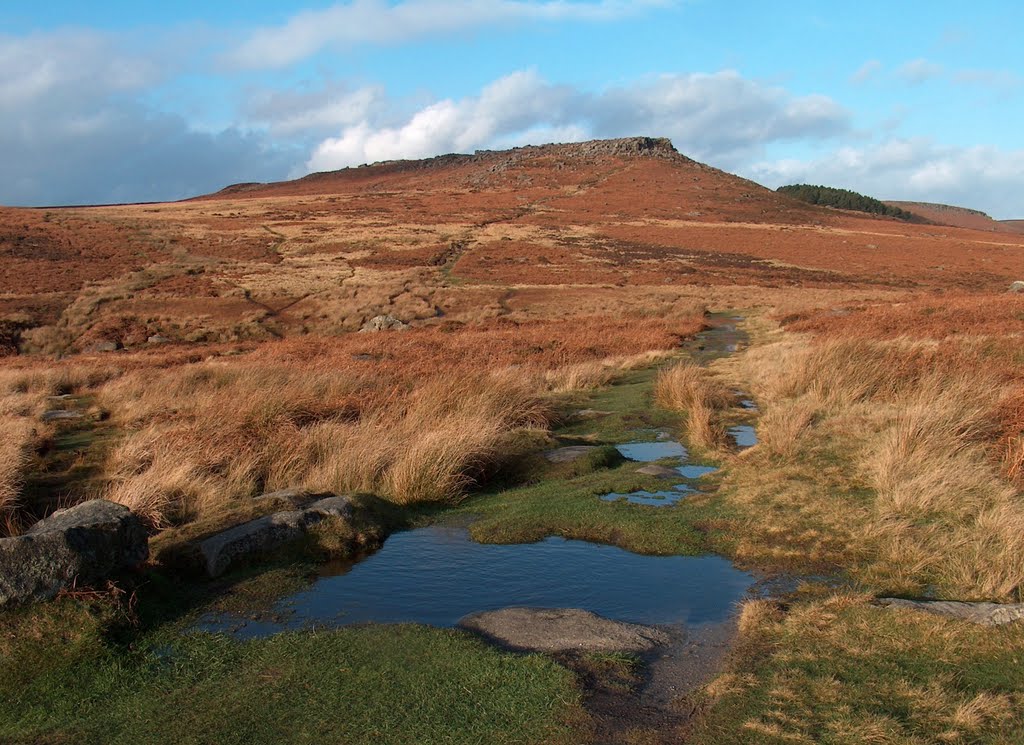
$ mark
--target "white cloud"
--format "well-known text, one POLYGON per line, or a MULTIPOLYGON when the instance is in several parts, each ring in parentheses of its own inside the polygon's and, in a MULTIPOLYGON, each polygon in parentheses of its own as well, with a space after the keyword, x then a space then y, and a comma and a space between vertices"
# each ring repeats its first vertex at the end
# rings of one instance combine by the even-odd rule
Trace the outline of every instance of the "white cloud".
POLYGON ((371 116, 342 128, 340 135, 323 140, 315 149, 307 165, 312 170, 326 170, 382 160, 425 157, 450 152, 466 152, 479 148, 536 142, 541 134, 566 140, 646 134, 671 137, 685 153, 727 167, 758 153, 768 143, 803 138, 824 138, 844 132, 848 127, 848 112, 826 96, 794 97, 783 89, 750 80, 733 71, 658 76, 596 94, 544 81, 535 71, 519 71, 491 83, 476 96, 438 101, 420 108, 397 123, 381 124, 371 116))
POLYGON ((759 163, 743 170, 743 174, 772 187, 788 183, 814 183, 852 189, 882 199, 937 202, 982 209, 1000 219, 1018 219, 1024 217, 1024 150, 1006 150, 989 146, 960 147, 941 145, 926 138, 892 140, 859 148, 843 147, 825 157, 814 160, 785 160, 759 163))
POLYGON ((875 77, 882 69, 882 64, 878 59, 873 59, 867 61, 850 76, 850 81, 856 84, 862 84, 875 77))
POLYGON ((26 205, 136 201, 181 198, 217 188, 231 181, 252 180, 284 176, 299 156, 270 145, 265 139, 232 128, 215 134, 195 131, 182 117, 153 109, 142 101, 150 86, 161 80, 168 68, 156 62, 158 55, 148 57, 127 53, 118 39, 87 31, 64 31, 19 38, 0 36, 0 136, 4 176, 0 181, 0 203, 26 205))
POLYGON ((943 74, 944 68, 938 64, 922 58, 919 58, 905 63, 897 69, 896 74, 906 82, 912 85, 917 85, 938 77, 943 74))
POLYGON ((673 4, 671 0, 601 0, 597 2, 575 2, 567 0, 406 0, 393 4, 379 0, 354 0, 319 10, 303 11, 293 16, 284 25, 257 29, 239 46, 224 57, 230 65, 247 69, 263 69, 287 66, 329 47, 346 48, 362 44, 392 44, 432 35, 447 34, 484 27, 533 22, 581 21, 586 22, 604 22, 617 19, 655 7, 664 7, 673 4))

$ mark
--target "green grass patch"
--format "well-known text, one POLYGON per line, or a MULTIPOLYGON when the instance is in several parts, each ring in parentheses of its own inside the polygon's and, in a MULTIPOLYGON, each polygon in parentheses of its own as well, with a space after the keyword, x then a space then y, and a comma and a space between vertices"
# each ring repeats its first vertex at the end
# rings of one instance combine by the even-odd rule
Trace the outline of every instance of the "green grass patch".
POLYGON ((596 470, 566 479, 552 478, 522 487, 480 494, 442 515, 467 514, 475 518, 470 527, 471 536, 480 542, 501 543, 531 542, 552 535, 611 544, 637 553, 663 555, 695 555, 714 551, 727 552, 730 514, 715 494, 689 494, 675 506, 653 507, 602 501, 600 495, 612 492, 625 493, 640 490, 664 490, 684 481, 663 480, 637 474, 638 462, 625 462, 614 468, 596 470))
POLYGON ((0 650, 0 742, 260 744, 264 743, 573 743, 586 725, 573 673, 540 655, 517 655, 499 651, 464 633, 416 626, 375 626, 283 634, 263 640, 243 642, 206 634, 179 635, 172 626, 142 634, 127 643, 114 643, 107 632, 117 613, 112 603, 68 599, 7 614, 0 650))

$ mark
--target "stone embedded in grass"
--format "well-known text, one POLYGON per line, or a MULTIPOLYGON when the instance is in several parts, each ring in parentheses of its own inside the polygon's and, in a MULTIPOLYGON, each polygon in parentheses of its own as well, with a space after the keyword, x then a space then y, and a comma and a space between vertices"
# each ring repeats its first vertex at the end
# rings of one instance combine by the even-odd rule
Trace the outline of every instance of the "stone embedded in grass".
POLYGON ((556 463, 566 463, 578 460, 598 450, 600 446, 567 446, 545 452, 545 457, 549 462, 556 463))
POLYGON ((43 413, 40 418, 43 422, 83 419, 84 413, 79 410, 50 410, 43 413))
POLYGON ((18 602, 49 599, 68 587, 83 586, 106 579, 116 571, 134 566, 145 560, 149 555, 147 535, 140 521, 127 507, 104 500, 92 500, 57 512, 37 523, 23 535, 0 540, 0 607, 18 602))
POLYGON ((660 478, 671 479, 678 478, 680 472, 678 468, 671 468, 655 464, 650 464, 637 469, 636 473, 660 478))
POLYGON ((571 651, 598 652, 641 653, 670 642, 669 634, 655 627, 610 620, 581 609, 504 608, 500 610, 477 613, 463 618, 458 625, 504 647, 520 651, 563 652, 571 651))
POLYGON ((279 512, 239 525, 201 541, 196 547, 201 562, 210 578, 220 576, 232 566, 250 559, 267 555, 301 539, 316 525, 327 519, 334 518, 349 523, 353 517, 354 509, 350 498, 334 496, 322 499, 311 504, 303 509, 279 512))
POLYGON ((1003 625, 1024 619, 1024 603, 1003 604, 984 602, 937 601, 894 598, 880 598, 879 603, 885 606, 920 611, 989 626, 1003 625))

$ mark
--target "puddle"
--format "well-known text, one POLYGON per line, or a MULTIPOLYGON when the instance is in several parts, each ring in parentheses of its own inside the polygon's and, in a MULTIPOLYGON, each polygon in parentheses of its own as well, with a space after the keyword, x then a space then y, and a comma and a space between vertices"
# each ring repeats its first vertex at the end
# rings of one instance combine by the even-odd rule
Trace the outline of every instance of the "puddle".
POLYGON ((741 407, 749 411, 758 411, 758 406, 753 400, 749 399, 741 399, 739 403, 741 407))
POLYGON ((581 608, 612 619, 647 624, 700 624, 726 621, 756 579, 720 556, 642 556, 616 547, 555 537, 531 544, 505 545, 480 544, 471 540, 465 528, 433 526, 392 535, 380 551, 332 576, 324 576, 307 589, 275 603, 270 610, 274 621, 248 621, 233 615, 204 616, 196 626, 200 630, 229 633, 244 639, 313 626, 328 627, 362 623, 417 623, 449 628, 470 613, 515 606, 550 608, 581 608))
POLYGON ((697 490, 686 484, 680 484, 673 487, 672 491, 658 491, 654 492, 644 491, 638 491, 624 494, 616 493, 605 494, 600 497, 602 501, 610 502, 625 501, 631 504, 658 507, 675 505, 689 494, 695 493, 697 490))
POLYGON ((683 477, 690 479, 698 479, 706 475, 717 472, 719 468, 714 466, 694 465, 679 466, 675 470, 679 472, 683 477))
POLYGON ((748 335, 734 324, 743 321, 742 317, 717 314, 711 314, 706 320, 712 327, 697 334, 693 341, 686 345, 697 362, 705 364, 716 358, 730 355, 746 347, 749 340, 748 335))
POLYGON ((729 429, 729 434, 734 440, 737 446, 742 449, 750 448, 757 444, 758 440, 754 426, 748 425, 737 425, 729 429))
POLYGON ((651 462, 666 458, 685 458, 688 454, 686 449, 680 442, 668 440, 662 440, 655 442, 635 442, 615 445, 622 456, 630 460, 640 462, 651 462))

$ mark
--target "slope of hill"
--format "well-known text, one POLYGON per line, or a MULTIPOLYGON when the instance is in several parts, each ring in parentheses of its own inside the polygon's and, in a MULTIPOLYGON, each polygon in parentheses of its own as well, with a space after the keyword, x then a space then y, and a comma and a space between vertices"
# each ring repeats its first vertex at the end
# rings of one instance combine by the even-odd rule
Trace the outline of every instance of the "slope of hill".
POLYGON ((390 315, 411 324, 443 324, 667 304, 708 294, 708 287, 744 306, 808 288, 840 298, 923 288, 1001 289, 1024 274, 1024 238, 992 239, 991 233, 903 223, 815 207, 687 158, 662 139, 630 138, 383 163, 311 175, 288 183, 235 185, 218 193, 179 203, 37 210, 0 209, 0 319, 24 327, 24 349, 58 352, 88 349, 100 340, 134 346, 154 335, 189 342, 230 342, 356 330, 376 315, 390 315))
POLYGON ((1013 225, 1013 221, 997 221, 982 211, 945 204, 888 200, 885 204, 907 211, 933 223, 976 230, 984 230, 1004 232, 1024 232, 1021 227, 1013 225))

